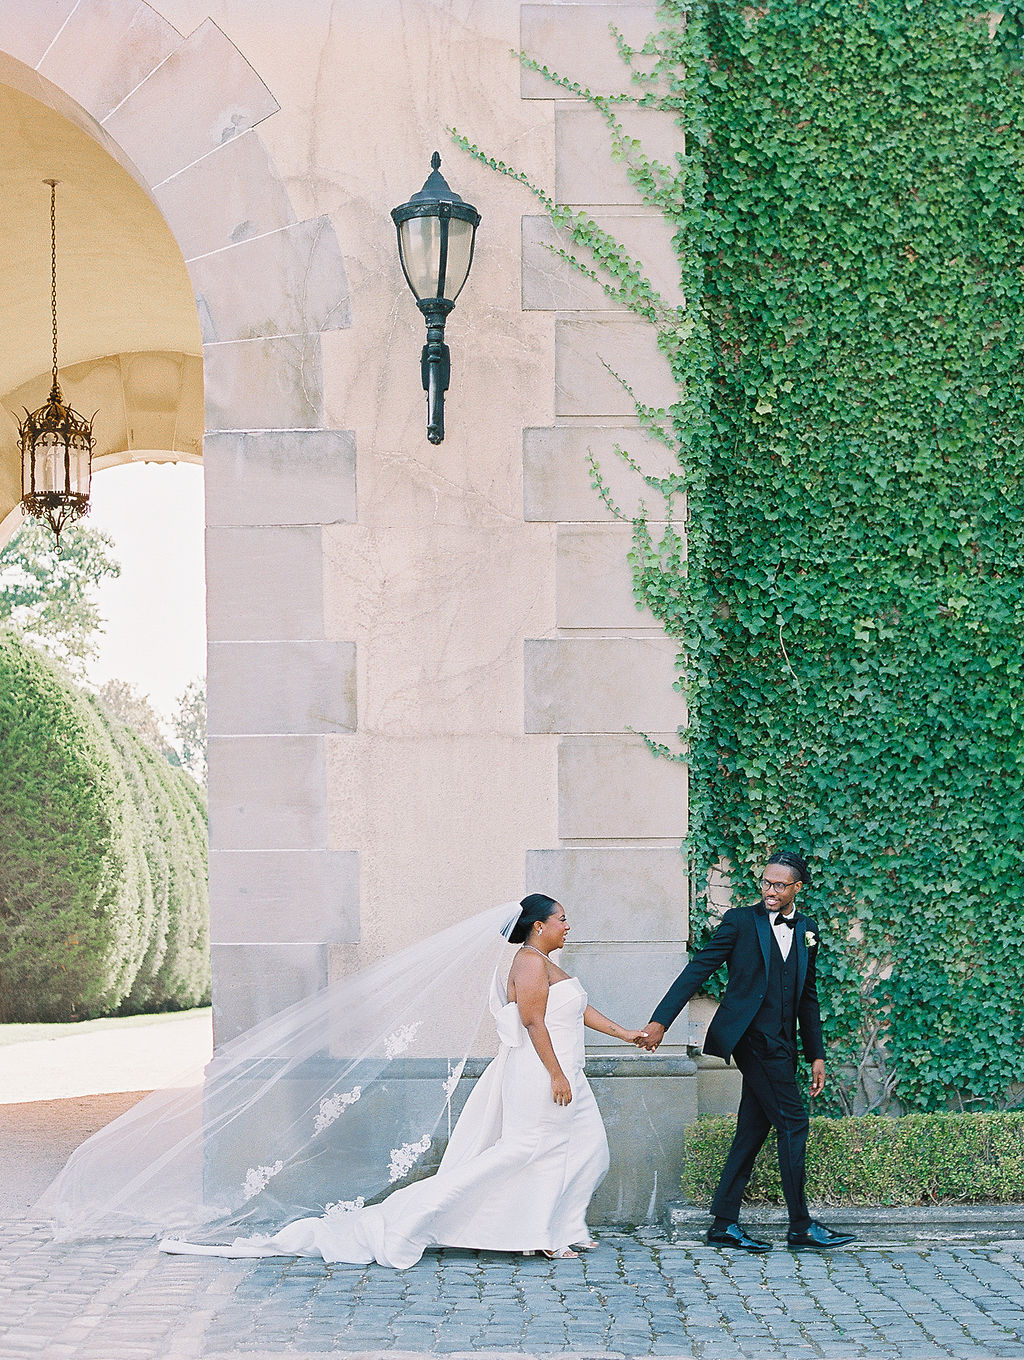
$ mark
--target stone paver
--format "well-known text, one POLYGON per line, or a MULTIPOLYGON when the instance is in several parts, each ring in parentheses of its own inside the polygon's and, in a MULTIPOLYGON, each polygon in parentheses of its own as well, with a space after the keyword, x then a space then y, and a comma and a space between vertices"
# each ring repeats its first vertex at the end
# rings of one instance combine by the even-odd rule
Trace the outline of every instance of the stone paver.
POLYGON ((153 1245, 115 1241, 54 1245, 40 1223, 9 1223, 0 1236, 0 1358, 10 1360, 223 1360, 227 1357, 318 1357, 328 1352, 398 1360, 409 1354, 535 1356, 671 1356, 707 1360, 797 1360, 801 1357, 877 1360, 1024 1360, 1024 1243, 922 1248, 858 1247, 826 1256, 777 1250, 762 1258, 673 1243, 656 1231, 604 1234, 601 1248, 574 1262, 450 1251, 430 1254, 408 1273, 289 1259, 246 1261, 164 1256, 153 1245))

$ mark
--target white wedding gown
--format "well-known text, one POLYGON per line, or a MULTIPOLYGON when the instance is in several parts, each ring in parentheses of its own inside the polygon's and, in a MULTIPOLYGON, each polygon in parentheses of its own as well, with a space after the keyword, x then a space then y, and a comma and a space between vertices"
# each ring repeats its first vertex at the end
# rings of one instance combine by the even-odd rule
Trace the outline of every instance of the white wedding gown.
POLYGON ((491 999, 501 1047, 471 1092, 435 1175, 396 1191, 380 1204, 356 1209, 333 1209, 323 1216, 296 1220, 270 1238, 239 1238, 230 1246, 205 1246, 166 1238, 161 1244, 164 1251, 243 1257, 282 1255, 321 1256, 326 1262, 379 1263, 403 1270, 415 1264, 427 1247, 442 1246, 503 1251, 557 1250, 589 1238, 585 1217, 590 1198, 609 1167, 608 1147, 603 1122, 584 1072, 584 1014, 588 998, 577 978, 565 978, 550 986, 544 1018, 557 1056, 574 1094, 568 1107, 554 1104, 550 1078, 522 1025, 516 1003, 502 1004, 503 992, 491 999))

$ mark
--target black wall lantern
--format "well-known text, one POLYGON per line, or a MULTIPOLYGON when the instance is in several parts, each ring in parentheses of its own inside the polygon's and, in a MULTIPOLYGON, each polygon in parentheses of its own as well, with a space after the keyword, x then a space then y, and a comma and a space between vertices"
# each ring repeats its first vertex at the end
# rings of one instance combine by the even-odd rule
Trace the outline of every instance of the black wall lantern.
POLYGON ((438 444, 444 440, 444 395, 450 380, 450 352, 444 341, 445 322, 469 274, 473 256, 476 229, 481 215, 451 189, 439 171, 441 156, 435 151, 431 159, 432 171, 421 190, 391 213, 397 229, 399 254, 405 276, 427 323, 427 342, 421 354, 422 385, 428 396, 427 437, 431 443, 438 444))

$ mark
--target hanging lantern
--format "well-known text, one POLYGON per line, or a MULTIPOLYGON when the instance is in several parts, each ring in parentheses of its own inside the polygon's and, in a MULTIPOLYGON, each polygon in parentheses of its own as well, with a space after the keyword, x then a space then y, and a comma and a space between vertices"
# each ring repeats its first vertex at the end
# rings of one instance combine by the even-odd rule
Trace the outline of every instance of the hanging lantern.
POLYGON ((55 193, 58 180, 45 180, 51 189, 51 306, 53 345, 51 390, 46 403, 34 412, 27 412, 19 427, 22 456, 22 505, 24 512, 46 523, 53 532, 58 544, 62 530, 88 512, 93 448, 92 420, 87 420, 64 402, 58 379, 58 355, 55 193))

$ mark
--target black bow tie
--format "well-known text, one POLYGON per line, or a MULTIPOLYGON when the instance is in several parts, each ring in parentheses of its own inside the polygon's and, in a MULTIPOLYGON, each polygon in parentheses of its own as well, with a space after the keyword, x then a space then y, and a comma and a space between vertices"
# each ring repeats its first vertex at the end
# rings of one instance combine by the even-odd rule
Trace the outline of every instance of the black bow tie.
POLYGON ((776 914, 773 926, 784 925, 791 929, 795 929, 796 921, 796 917, 795 913, 789 917, 784 917, 781 912, 776 914))

